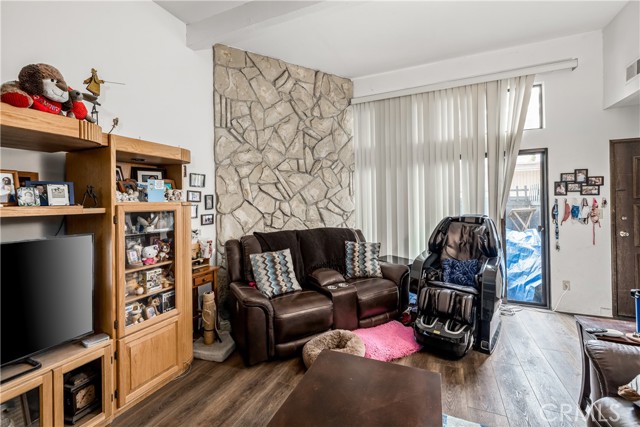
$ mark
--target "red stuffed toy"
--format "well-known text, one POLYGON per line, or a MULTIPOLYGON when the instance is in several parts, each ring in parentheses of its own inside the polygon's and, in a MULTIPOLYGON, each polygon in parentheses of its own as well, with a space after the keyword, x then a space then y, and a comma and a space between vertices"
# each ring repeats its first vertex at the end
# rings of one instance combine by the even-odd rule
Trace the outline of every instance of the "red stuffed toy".
POLYGON ((22 68, 18 77, 18 81, 14 81, 5 83, 0 87, 0 99, 1 101, 20 108, 32 108, 48 113, 60 115, 65 114, 63 109, 72 109, 72 103, 69 97, 69 89, 60 72, 53 66, 46 64, 31 64, 22 68))
POLYGON ((83 102, 83 95, 79 90, 74 90, 69 86, 69 93, 70 99, 72 103, 71 109, 67 110, 66 106, 63 106, 63 110, 67 112, 67 117, 75 118, 79 120, 85 120, 91 123, 95 123, 95 119, 89 114, 87 109, 83 102))

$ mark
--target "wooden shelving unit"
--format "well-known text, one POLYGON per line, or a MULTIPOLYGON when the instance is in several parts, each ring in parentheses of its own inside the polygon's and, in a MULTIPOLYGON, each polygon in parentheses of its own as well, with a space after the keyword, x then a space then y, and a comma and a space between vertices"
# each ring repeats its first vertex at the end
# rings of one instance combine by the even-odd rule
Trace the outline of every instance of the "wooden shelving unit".
POLYGON ((54 206, 32 207, 6 206, 0 208, 0 218, 34 217, 58 216, 75 215, 89 215, 104 214, 107 210, 104 208, 85 208, 75 205, 77 206, 54 206))
POLYGON ((170 286, 168 287, 159 289, 151 292, 145 293, 138 295, 133 295, 125 296, 125 304, 126 304, 148 297, 160 294, 164 292, 170 291, 175 289, 175 286, 170 286))
POLYGON ((127 268, 125 271, 126 274, 147 270, 155 268, 169 265, 173 264, 173 260, 169 260, 169 261, 158 262, 154 264, 150 264, 137 267, 127 268))
POLYGON ((45 113, 35 110, 14 107, 0 102, 0 124, 2 131, 0 146, 4 148, 12 148, 52 153, 57 152, 70 152, 106 146, 103 140, 101 127, 85 121, 45 113))

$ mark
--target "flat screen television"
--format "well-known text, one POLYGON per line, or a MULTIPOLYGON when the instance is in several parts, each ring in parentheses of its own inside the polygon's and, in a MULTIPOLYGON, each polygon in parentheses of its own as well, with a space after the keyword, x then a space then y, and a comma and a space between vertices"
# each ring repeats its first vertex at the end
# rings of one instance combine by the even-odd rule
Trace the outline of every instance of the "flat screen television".
POLYGON ((25 361, 28 357, 47 349, 70 341, 93 332, 94 249, 93 234, 82 234, 0 244, 0 366, 25 361))

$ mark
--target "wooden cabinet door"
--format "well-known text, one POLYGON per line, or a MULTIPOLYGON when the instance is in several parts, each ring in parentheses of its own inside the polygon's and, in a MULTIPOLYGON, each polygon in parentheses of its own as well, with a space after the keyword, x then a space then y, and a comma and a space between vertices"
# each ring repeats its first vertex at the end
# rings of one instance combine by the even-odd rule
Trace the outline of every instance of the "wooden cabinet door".
POLYGON ((179 353, 179 337, 178 318, 174 317, 162 323, 158 324, 118 341, 117 347, 118 359, 118 407, 120 408, 144 397, 154 391, 179 372, 181 368, 179 353))
POLYGON ((48 427, 53 425, 52 381, 52 375, 50 370, 40 375, 31 375, 30 379, 22 381, 12 381, 11 386, 0 388, 0 403, 5 403, 17 397, 34 389, 38 389, 38 394, 40 410, 40 416, 39 425, 42 427, 48 427))

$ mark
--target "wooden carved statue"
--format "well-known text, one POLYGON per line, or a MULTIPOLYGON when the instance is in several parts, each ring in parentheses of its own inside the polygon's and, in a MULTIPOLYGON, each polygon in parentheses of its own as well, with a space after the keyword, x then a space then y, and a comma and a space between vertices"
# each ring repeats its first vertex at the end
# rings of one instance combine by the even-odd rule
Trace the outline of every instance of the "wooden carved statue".
POLYGON ((203 294, 202 311, 202 317, 204 328, 204 345, 211 345, 215 341, 217 312, 215 302, 215 296, 213 291, 208 291, 203 294))

